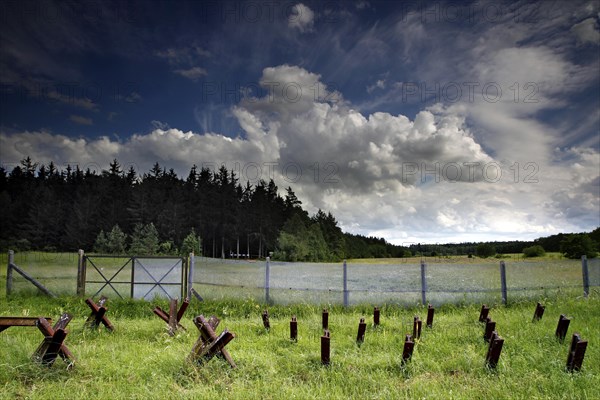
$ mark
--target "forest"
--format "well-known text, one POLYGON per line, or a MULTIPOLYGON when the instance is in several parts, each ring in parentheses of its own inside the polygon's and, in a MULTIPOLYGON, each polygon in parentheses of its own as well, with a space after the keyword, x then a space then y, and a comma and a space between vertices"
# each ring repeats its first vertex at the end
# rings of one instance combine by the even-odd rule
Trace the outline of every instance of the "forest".
MULTIPOLYGON (((120 253, 177 254, 190 250, 189 243, 196 243, 194 252, 210 257, 236 257, 261 258, 271 255, 278 259, 293 261, 338 261, 345 258, 369 258, 402 257, 414 255, 440 256, 477 254, 478 243, 444 244, 416 244, 406 247, 391 244, 381 238, 344 233, 331 213, 319 210, 311 217, 291 188, 287 186, 282 197, 275 181, 242 184, 234 173, 223 166, 216 170, 192 166, 186 178, 178 177, 173 169, 168 170, 157 163, 146 173, 141 174, 132 167, 125 171, 116 159, 111 162, 108 169, 99 172, 70 166, 60 169, 52 162, 47 165, 37 163, 28 157, 10 171, 0 167, 0 250, 74 251, 78 250, 120 253), (143 247, 144 240, 151 245, 143 247)), ((566 235, 560 234, 531 241, 497 242, 491 244, 496 253, 518 253, 528 246, 543 245, 546 251, 561 251, 560 246, 566 235)), ((591 235, 595 241, 599 238, 597 228, 591 235)))

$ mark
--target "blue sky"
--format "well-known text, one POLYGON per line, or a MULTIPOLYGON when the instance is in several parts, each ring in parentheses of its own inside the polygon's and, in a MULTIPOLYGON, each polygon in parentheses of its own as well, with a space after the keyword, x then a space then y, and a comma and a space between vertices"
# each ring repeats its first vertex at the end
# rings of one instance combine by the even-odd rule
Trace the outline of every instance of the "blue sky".
POLYGON ((310 212, 320 208, 332 211, 346 231, 383 237, 395 243, 529 239, 558 232, 591 230, 600 225, 600 5, 598 1, 493 2, 395 1, 189 2, 6 2, 0 3, 0 161, 8 170, 26 155, 43 162, 103 169, 114 158, 145 173, 156 160, 185 177, 193 163, 210 167, 223 164, 237 171, 242 181, 275 178, 280 188, 291 185, 310 212))

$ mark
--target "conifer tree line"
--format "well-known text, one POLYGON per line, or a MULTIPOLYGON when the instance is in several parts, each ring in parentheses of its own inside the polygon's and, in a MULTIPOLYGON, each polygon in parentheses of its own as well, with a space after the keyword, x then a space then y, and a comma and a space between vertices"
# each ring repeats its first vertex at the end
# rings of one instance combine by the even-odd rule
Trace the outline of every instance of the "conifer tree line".
POLYGON ((72 251, 80 249, 90 252, 121 254, 187 254, 188 250, 210 257, 240 257, 261 258, 272 254, 279 259, 297 261, 335 261, 346 258, 403 256, 406 249, 389 243, 382 239, 343 233, 333 215, 320 210, 312 216, 306 212, 291 187, 286 188, 283 197, 274 181, 260 181, 255 184, 241 183, 235 173, 224 166, 215 171, 193 165, 186 178, 178 177, 173 169, 168 170, 157 163, 146 173, 141 174, 132 167, 125 171, 116 159, 111 162, 108 169, 99 172, 68 166, 60 169, 52 162, 46 165, 37 163, 28 157, 10 171, 0 167, 0 249, 72 251))
POLYGON ((525 252, 526 256, 542 254, 546 251, 563 253, 566 257, 579 258, 583 254, 593 258, 600 249, 600 227, 588 233, 568 234, 561 233, 531 241, 443 244, 412 244, 406 247, 391 244, 381 238, 369 237, 342 232, 334 216, 321 210, 310 217, 290 186, 282 197, 274 180, 242 184, 234 173, 223 166, 216 171, 193 165, 185 179, 157 163, 146 173, 141 174, 132 167, 125 171, 116 159, 111 162, 108 169, 100 172, 68 166, 60 170, 54 163, 40 164, 27 157, 10 171, 0 166, 0 250, 86 251, 109 254, 147 255, 160 254, 188 254, 192 251, 209 257, 262 258, 272 254, 276 259, 292 261, 338 261, 345 258, 383 258, 387 257, 473 255, 480 257, 525 252))

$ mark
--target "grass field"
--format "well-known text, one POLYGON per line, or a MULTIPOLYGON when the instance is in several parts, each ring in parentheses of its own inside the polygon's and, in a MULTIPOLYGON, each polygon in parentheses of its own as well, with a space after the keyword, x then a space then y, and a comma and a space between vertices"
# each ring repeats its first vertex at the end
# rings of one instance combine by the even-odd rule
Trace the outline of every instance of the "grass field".
POLYGON ((166 398, 217 399, 405 398, 510 399, 519 398, 600 399, 600 300, 594 292, 589 298, 539 298, 547 306, 543 320, 531 323, 535 302, 514 302, 508 306, 493 305, 490 314, 505 342, 498 368, 494 371, 483 366, 487 345, 482 339, 483 327, 477 320, 480 305, 442 306, 436 309, 433 329, 425 329, 416 346, 412 361, 403 368, 400 364, 404 335, 412 330, 413 315, 425 316, 426 310, 421 307, 381 306, 382 324, 377 328, 372 327, 372 303, 350 307, 330 306, 331 366, 320 366, 321 308, 315 305, 269 306, 271 330, 265 332, 259 315, 265 306, 250 300, 193 303, 181 322, 188 330, 170 338, 163 322, 151 313, 154 303, 168 308, 165 299, 152 302, 110 299, 108 315, 116 328, 116 332, 90 331, 82 327, 89 311, 82 299, 71 297, 52 299, 41 297, 0 297, 0 315, 45 315, 57 318, 64 310, 73 314, 66 343, 77 359, 71 371, 61 359, 50 369, 32 362, 30 357, 43 337, 34 327, 14 327, 0 333, 0 399, 45 398, 72 399, 162 399, 166 398), (216 315, 222 320, 219 331, 226 327, 238 336, 227 346, 238 367, 232 370, 223 360, 213 359, 201 368, 185 361, 199 334, 190 319, 199 314, 216 315), (578 332, 589 342, 582 372, 572 373, 564 371, 568 347, 573 332, 578 332), (561 312, 572 318, 567 340, 560 344, 553 335, 561 312), (365 316, 368 323, 365 343, 359 347, 355 342, 358 320, 365 316), (288 340, 290 315, 298 315, 299 339, 296 344, 288 340))

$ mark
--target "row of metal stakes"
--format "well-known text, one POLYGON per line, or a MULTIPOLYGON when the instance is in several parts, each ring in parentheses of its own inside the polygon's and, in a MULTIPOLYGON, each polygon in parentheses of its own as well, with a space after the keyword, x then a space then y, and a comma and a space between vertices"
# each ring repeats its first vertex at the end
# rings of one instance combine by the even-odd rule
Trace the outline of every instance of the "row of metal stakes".
MULTIPOLYGON (((486 357, 486 364, 493 369, 497 366, 504 342, 503 338, 499 336, 496 330, 496 323, 489 316, 489 307, 484 304, 481 309, 479 317, 479 321, 485 323, 483 339, 489 343, 488 351, 486 357)), ((572 339, 568 354, 566 367, 569 372, 578 371, 581 369, 587 346, 587 341, 581 339, 579 333, 574 333, 572 339)), ((555 334, 556 338, 562 343, 566 336, 570 322, 570 320, 562 313, 559 318, 555 334)), ((537 303, 532 322, 540 321, 544 313, 545 308, 541 303, 537 303)))
MULTIPOLYGON (((323 309, 322 314, 322 328, 324 331, 321 337, 321 363, 324 365, 330 365, 330 342, 331 334, 329 330, 329 313, 327 309, 323 309)), ((402 357, 402 365, 411 359, 414 348, 414 339, 420 339, 422 328, 422 322, 419 316, 415 316, 413 322, 413 331, 412 335, 408 334, 405 336, 405 340, 402 357)), ((365 318, 360 318, 356 340, 356 342, 359 346, 365 341, 366 325, 365 318)), ((290 323, 290 338, 293 342, 298 340, 298 324, 296 316, 292 316, 290 323)), ((429 304, 427 315, 426 326, 432 329, 435 309, 429 304)), ((262 311, 262 319, 264 328, 270 330, 270 324, 268 310, 262 311)), ((373 325, 376 327, 380 325, 380 311, 378 307, 375 307, 373 313, 373 325)))

